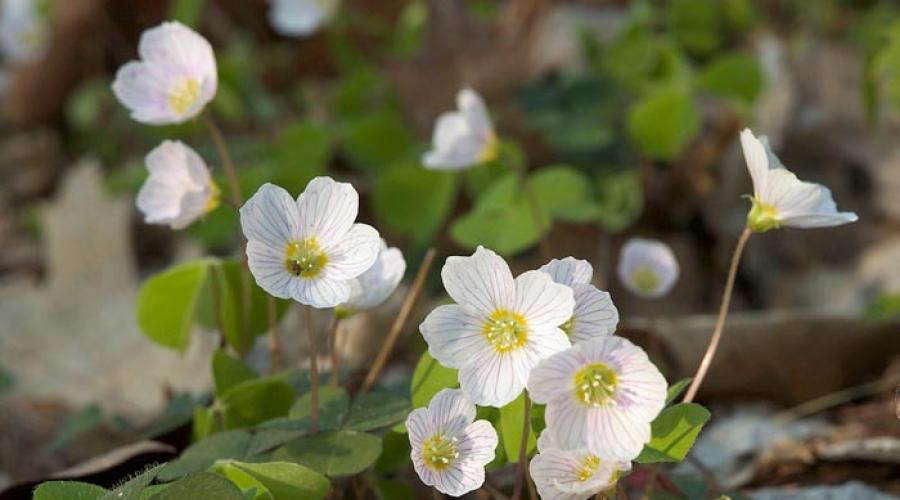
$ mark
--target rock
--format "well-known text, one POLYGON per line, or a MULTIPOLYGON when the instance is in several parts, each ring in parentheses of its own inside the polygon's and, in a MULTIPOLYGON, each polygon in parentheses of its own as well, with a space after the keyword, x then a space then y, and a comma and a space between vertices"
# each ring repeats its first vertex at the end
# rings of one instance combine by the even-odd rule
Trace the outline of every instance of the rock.
POLYGON ((843 484, 835 486, 830 485, 805 487, 773 488, 760 489, 750 492, 750 496, 757 500, 890 500, 900 498, 886 493, 858 481, 850 481, 843 484))

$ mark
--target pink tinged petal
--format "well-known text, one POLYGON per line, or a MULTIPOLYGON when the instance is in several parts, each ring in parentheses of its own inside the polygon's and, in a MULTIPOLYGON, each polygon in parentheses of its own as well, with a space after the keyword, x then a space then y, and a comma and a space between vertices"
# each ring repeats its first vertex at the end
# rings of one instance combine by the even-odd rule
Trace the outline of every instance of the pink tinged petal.
POLYGON ((592 281, 593 270, 592 266, 587 260, 576 259, 573 257, 567 257, 563 259, 553 259, 538 270, 550 275, 554 282, 570 287, 577 284, 588 284, 592 281))
POLYGON ((467 426, 474 421, 476 412, 475 405, 467 399, 463 391, 456 389, 443 389, 434 396, 428 406, 436 427, 446 434, 456 436, 463 433, 467 426))
POLYGON ((471 257, 452 256, 447 258, 441 273, 443 283, 448 294, 455 302, 473 311, 487 316, 499 309, 511 309, 515 303, 516 285, 508 266, 502 258, 492 251, 479 246, 471 257))
POLYGON ((579 346, 575 346, 571 349, 554 354, 543 360, 531 371, 528 381, 528 390, 532 399, 539 404, 548 404, 555 401, 568 401, 574 396, 574 376, 582 365, 575 353, 579 346))
POLYGON ((557 498, 573 498, 584 499, 589 498, 611 485, 614 468, 602 461, 594 474, 586 480, 582 481, 580 475, 584 462, 591 453, 584 448, 576 450, 567 450, 555 449, 540 453, 532 460, 530 470, 533 478, 540 491, 542 484, 545 491, 549 490, 557 498))
POLYGON ((785 169, 779 169, 770 172, 769 181, 766 192, 762 201, 776 207, 778 219, 786 226, 805 228, 834 226, 857 221, 857 214, 850 212, 839 212, 829 189, 819 184, 801 181, 791 172, 785 169))
POLYGON ((351 184, 347 183, 337 182, 329 177, 317 177, 310 181, 303 193, 296 199, 299 207, 301 235, 305 238, 310 237, 315 237, 326 252, 330 251, 331 247, 341 245, 344 239, 353 226, 358 213, 358 194, 351 184))
POLYGON ((604 430, 592 425, 595 419, 595 413, 600 410, 583 405, 576 400, 573 388, 565 399, 560 398, 547 404, 545 412, 545 418, 547 425, 547 430, 551 432, 553 441, 563 448, 576 448, 590 445, 591 435, 604 432, 604 430))
POLYGON ((668 293, 677 281, 680 271, 678 263, 673 251, 667 244, 659 240, 639 238, 632 238, 621 248, 618 270, 620 281, 633 293, 650 298, 658 298, 668 293), (656 289, 651 291, 640 290, 634 282, 632 274, 635 270, 646 267, 650 268, 655 274, 658 280, 658 285, 656 289))
POLYGON ((325 276, 321 276, 313 279, 295 278, 291 281, 291 298, 296 301, 306 305, 321 309, 334 307, 345 302, 349 297, 351 291, 350 282, 345 280, 336 280, 325 276))
POLYGON ((484 467, 473 467, 463 462, 456 462, 446 469, 437 473, 435 488, 447 495, 458 497, 475 490, 481 487, 484 482, 484 467))
POLYGON ((396 248, 387 248, 383 238, 381 244, 381 249, 374 264, 353 282, 351 296, 345 307, 357 310, 365 310, 377 307, 390 297, 402 279, 406 269, 406 263, 401 251, 396 248))
POLYGON ((649 421, 633 418, 626 412, 613 406, 596 409, 587 436, 589 449, 595 454, 604 459, 611 460, 631 461, 640 454, 645 444, 649 442, 651 437, 651 425, 649 421))
POLYGON ((570 335, 573 343, 586 341, 596 337, 612 335, 614 333, 619 320, 619 314, 608 292, 602 291, 593 286, 594 285, 574 285, 575 304, 574 315, 575 320, 570 335))
POLYGON ((365 224, 354 224, 341 240, 325 251, 329 258, 321 276, 331 279, 348 281, 358 277, 371 267, 379 256, 380 236, 374 228, 365 224))
POLYGON ((755 137, 751 131, 745 128, 740 135, 741 144, 746 162, 753 181, 754 189, 754 196, 760 196, 766 183, 766 177, 770 167, 769 162, 769 156, 766 149, 761 141, 755 137))
POLYGON ((118 70, 112 86, 113 91, 117 98, 130 112, 132 119, 142 123, 153 125, 159 125, 173 123, 177 121, 168 105, 167 96, 170 86, 169 82, 149 69, 145 63, 133 61, 124 65, 118 70))
POLYGON ((575 303, 572 288, 554 282, 548 274, 538 271, 529 271, 520 275, 515 279, 516 293, 516 302, 513 310, 525 317, 529 330, 545 329, 558 327, 570 319, 574 311, 575 303))
POLYGON ((262 241, 250 240, 247 245, 248 266, 258 286, 271 295, 284 299, 292 299, 292 291, 296 288, 294 281, 298 279, 286 269, 284 249, 271 247, 262 241))
POLYGON ((422 445, 436 430, 431 412, 427 409, 423 408, 419 408, 412 411, 408 416, 405 423, 408 433, 412 449, 421 451, 422 445))
POLYGON ((527 382, 533 369, 542 361, 555 354, 566 350, 572 346, 567 335, 560 328, 550 328, 542 330, 530 330, 528 342, 521 352, 514 353, 521 360, 519 372, 521 377, 527 382))
POLYGON ((524 379, 520 378, 514 356, 497 354, 496 352, 486 352, 475 357, 459 369, 459 380, 462 389, 473 403, 482 406, 502 407, 514 400, 524 389, 524 379))
POLYGON ((300 219, 295 202, 285 189, 267 182, 241 207, 240 212, 241 225, 245 236, 250 241, 259 241, 274 249, 281 249, 283 262, 288 243, 300 239, 300 219))
POLYGON ((481 468, 495 459, 495 451, 498 444, 498 436, 495 430, 489 421, 483 420, 478 420, 467 426, 459 438, 459 445, 460 455, 466 462, 481 468))
POLYGON ((419 328, 429 347, 430 354, 443 365, 452 368, 458 368, 468 362, 476 354, 492 348, 486 340, 482 332, 483 322, 457 304, 437 306, 425 319, 419 328))
POLYGON ((164 68, 177 79, 187 77, 195 78, 206 84, 205 92, 202 96, 204 103, 213 97, 217 80, 217 72, 215 58, 212 47, 206 39, 194 31, 180 23, 176 21, 164 23, 143 33, 139 42, 138 52, 142 60, 146 63, 159 68, 164 68))

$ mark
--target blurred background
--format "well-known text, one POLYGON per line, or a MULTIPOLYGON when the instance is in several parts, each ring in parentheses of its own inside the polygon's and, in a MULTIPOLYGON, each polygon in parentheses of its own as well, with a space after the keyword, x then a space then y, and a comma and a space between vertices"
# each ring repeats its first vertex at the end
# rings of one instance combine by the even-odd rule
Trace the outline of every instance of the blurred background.
MULTIPOLYGON (((154 128, 133 122, 109 89, 117 67, 134 58, 140 33, 166 20, 178 19, 209 38, 216 51, 220 86, 212 104, 238 168, 245 195, 268 180, 298 194, 312 177, 326 174, 353 183, 361 195, 361 217, 406 254, 409 282, 428 247, 437 247, 439 259, 387 373, 388 383, 406 384, 424 345, 416 325, 444 294, 437 274, 445 256, 467 254, 480 242, 508 256, 515 273, 542 265, 535 243, 544 236, 555 254, 591 260, 597 286, 610 291, 621 315, 620 332, 648 348, 671 381, 694 372, 712 327, 732 249, 744 225, 752 187, 736 136, 745 125, 769 137, 781 160, 801 178, 829 185, 840 208, 858 212, 860 222, 829 230, 777 230, 751 238, 737 279, 732 319, 700 398, 714 414, 683 475, 753 492, 753 497, 886 498, 900 490, 900 315, 900 5, 878 0, 731 0, 561 1, 539 0, 346 0, 303 34, 280 26, 266 0, 49 0, 32 2, 32 17, 13 17, 11 5, 25 0, 0 1, 0 174, 0 487, 43 478, 144 437, 170 434, 189 422, 193 405, 210 392, 209 357, 217 339, 200 331, 182 356, 152 345, 135 323, 135 298, 142 280, 177 261, 208 254, 236 255, 240 244, 236 213, 225 206, 183 232, 144 224, 132 201, 146 175, 143 156, 165 138, 189 142, 220 174, 218 158, 202 122, 154 128), (484 208, 502 172, 489 166, 458 176, 421 168, 436 116, 453 108, 456 92, 466 85, 484 96, 499 134, 518 146, 530 171, 548 170, 547 184, 563 208, 545 235, 516 223, 522 212, 484 208), (682 275, 670 295, 653 301, 632 296, 614 277, 619 248, 631 236, 659 238, 673 247, 682 275)), ((385 311, 350 320, 342 347, 350 371, 363 368, 378 348, 403 295, 397 292, 385 311)), ((302 353, 296 318, 288 317, 283 328, 290 360, 302 353)), ((122 457, 91 470, 129 466, 122 457)))

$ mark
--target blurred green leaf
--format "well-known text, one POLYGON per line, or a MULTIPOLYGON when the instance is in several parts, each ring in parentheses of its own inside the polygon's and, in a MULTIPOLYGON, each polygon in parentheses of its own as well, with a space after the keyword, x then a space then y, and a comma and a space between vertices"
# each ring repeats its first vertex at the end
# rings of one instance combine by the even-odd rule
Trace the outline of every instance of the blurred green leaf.
POLYGON ((718 4, 715 0, 671 0, 667 5, 667 19, 669 32, 673 35, 680 45, 690 52, 697 55, 706 55, 716 50, 722 44, 722 22, 718 4))
POLYGON ((276 169, 273 175, 265 181, 274 183, 286 189, 291 193, 300 193, 312 178, 326 173, 329 160, 332 154, 333 144, 331 135, 327 128, 307 121, 299 121, 289 125, 280 132, 279 137, 272 154, 276 169))
POLYGON ((439 363, 426 351, 422 355, 416 367, 411 382, 411 400, 413 408, 425 407, 440 390, 447 388, 459 388, 457 370, 444 367, 439 363))
POLYGON ((210 270, 215 263, 215 259, 203 259, 185 263, 171 268, 148 279, 141 288, 137 301, 137 321, 145 335, 158 344, 184 352, 189 345, 191 329, 194 322, 198 304, 203 293, 210 270))
POLYGON ((181 500, 185 499, 198 500, 246 500, 240 489, 234 483, 223 477, 209 472, 197 472, 189 475, 175 482, 155 496, 151 500, 181 500))
POLYGON ((190 394, 183 393, 174 395, 169 401, 164 409, 148 423, 142 426, 142 430, 140 437, 144 439, 150 439, 160 436, 186 424, 190 423, 194 415, 194 410, 200 403, 201 398, 196 398, 190 394))
POLYGON ((232 461, 218 462, 214 468, 217 473, 224 475, 246 490, 246 486, 240 484, 241 479, 248 476, 264 488, 271 495, 271 500, 283 500, 306 499, 314 500, 325 498, 330 487, 330 483, 327 478, 315 471, 298 464, 285 462, 251 463, 232 461))
MULTIPOLYGON (((319 410, 318 419, 318 427, 320 431, 336 430, 341 427, 349 406, 349 397, 342 387, 320 386, 318 405, 319 410)), ((310 422, 312 407, 311 392, 307 392, 297 399, 290 409, 288 415, 291 419, 306 422, 310 422)))
POLYGON ((689 386, 693 379, 690 377, 686 377, 669 386, 667 391, 666 404, 669 405, 689 386))
POLYGON ((344 427, 351 430, 366 431, 387 427, 403 421, 411 410, 410 400, 405 397, 389 393, 374 392, 365 394, 356 398, 351 405, 344 427))
POLYGON ((600 208, 593 200, 590 183, 582 173, 570 166, 562 165, 556 165, 542 168, 533 173, 529 180, 541 210, 554 218, 571 222, 584 222, 594 220, 599 216, 600 208))
POLYGON ((873 301, 867 308, 864 315, 868 320, 875 321, 881 321, 888 320, 900 317, 900 293, 896 294, 883 294, 873 301))
POLYGON ((198 406, 193 409, 192 422, 192 435, 195 440, 201 440, 213 434, 221 428, 221 414, 219 408, 207 408, 202 406, 198 406))
POLYGON ((205 0, 172 0, 169 4, 169 9, 167 19, 180 22, 188 26, 196 29, 198 25, 202 11, 205 5, 205 0))
POLYGON ((179 457, 163 466, 158 475, 158 479, 162 481, 170 481, 192 473, 206 470, 218 460, 230 459, 246 461, 249 457, 247 452, 251 439, 250 433, 245 430, 232 430, 215 434, 196 442, 183 451, 179 457))
POLYGON ((221 397, 234 387, 239 384, 246 381, 258 378, 257 372, 241 361, 227 354, 223 349, 219 348, 214 353, 212 361, 212 370, 216 396, 221 397))
POLYGON ((248 380, 236 385, 226 392, 216 404, 222 408, 225 428, 230 429, 249 427, 273 418, 286 416, 294 401, 295 396, 293 388, 286 382, 278 377, 269 377, 248 380))
POLYGON ((386 479, 378 479, 375 483, 375 492, 379 500, 415 500, 415 490, 410 486, 404 483, 398 481, 386 479))
POLYGON ((276 450, 273 454, 273 459, 298 463, 331 477, 342 477, 356 475, 374 464, 381 452, 382 448, 381 439, 370 434, 348 430, 341 430, 297 439, 276 450))
POLYGON ((373 65, 352 65, 352 71, 346 73, 336 82, 336 86, 333 91, 331 102, 331 109, 340 121, 364 114, 367 110, 381 108, 388 100, 386 94, 390 86, 386 75, 373 65))
POLYGON ((428 15, 428 10, 425 2, 420 0, 414 0, 406 3, 401 12, 398 20, 394 28, 391 43, 392 52, 397 56, 402 57, 408 57, 413 55, 419 51, 422 46, 424 38, 426 23, 428 15))
POLYGON ((652 423, 652 435, 651 440, 634 462, 639 463, 681 462, 687 455, 693 445, 703 426, 710 418, 710 412, 700 405, 693 403, 682 403, 666 407, 652 423))
POLYGON ((624 30, 611 41, 605 48, 600 63, 606 71, 622 84, 634 89, 641 89, 649 82, 659 63, 658 40, 656 35, 650 30, 640 25, 636 25, 624 30))
POLYGON ((690 93, 684 88, 673 86, 658 90, 649 94, 633 106, 628 115, 628 130, 633 141, 646 155, 665 160, 673 160, 679 155, 685 144, 699 132, 701 121, 700 113, 690 93))
POLYGON ((96 404, 92 404, 69 415, 56 431, 52 439, 46 446, 46 450, 50 452, 56 452, 68 446, 73 440, 87 432, 99 428, 104 422, 104 416, 100 409, 96 404))
POLYGON ((32 500, 98 500, 108 491, 100 486, 87 483, 74 481, 49 481, 41 484, 35 489, 32 500))
POLYGON ((617 233, 631 226, 639 217, 643 209, 644 203, 643 191, 639 175, 633 169, 619 172, 611 172, 598 176, 596 183, 597 189, 596 201, 600 207, 598 222, 607 232, 617 233))
POLYGON ((378 112, 365 114, 347 119, 342 130, 342 143, 344 151, 353 166, 361 170, 378 172, 386 169, 388 165, 408 158, 415 144, 415 139, 398 113, 385 110, 378 112))
POLYGON ((397 472, 411 461, 410 454, 410 445, 408 435, 404 432, 398 432, 393 430, 386 433, 383 438, 383 450, 376 463, 375 469, 379 474, 386 475, 397 472))
POLYGON ((715 95, 736 100, 746 104, 752 104, 761 92, 763 83, 763 75, 755 58, 751 55, 739 53, 729 53, 718 57, 710 62, 697 76, 698 87, 715 95))
POLYGON ((457 188, 453 175, 449 173, 426 170, 416 162, 402 162, 379 174, 375 181, 372 203, 376 215, 381 223, 387 228, 409 237, 422 246, 431 240, 452 208, 457 188))
POLYGON ((14 388, 15 380, 12 374, 8 371, 0 367, 0 395, 14 388))
POLYGON ((722 0, 722 13, 727 26, 732 30, 738 32, 743 32, 749 30, 756 22, 758 18, 758 13, 752 0, 722 0))
MULTIPOLYGON (((524 393, 513 401, 505 406, 500 408, 500 432, 503 436, 503 444, 507 457, 511 457, 513 461, 517 461, 520 453, 523 431, 525 404, 524 393)), ((536 446, 536 438, 534 432, 529 428, 526 450, 527 455, 530 455, 534 450, 536 446)))

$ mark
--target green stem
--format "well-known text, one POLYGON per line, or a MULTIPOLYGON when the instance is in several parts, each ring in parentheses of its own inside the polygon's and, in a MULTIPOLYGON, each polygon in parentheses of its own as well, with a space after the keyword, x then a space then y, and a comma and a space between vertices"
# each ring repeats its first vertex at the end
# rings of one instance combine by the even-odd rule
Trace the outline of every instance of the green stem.
POLYGON ((319 382, 319 374, 317 360, 316 334, 312 307, 308 306, 303 307, 308 335, 310 366, 311 396, 310 433, 315 434, 318 430, 319 382))
POLYGON ((523 427, 520 445, 516 479, 511 500, 521 500, 522 496, 522 490, 524 483, 528 480, 527 475, 527 457, 528 439, 530 435, 530 424, 531 402, 526 391, 524 394, 524 412, 523 427))

